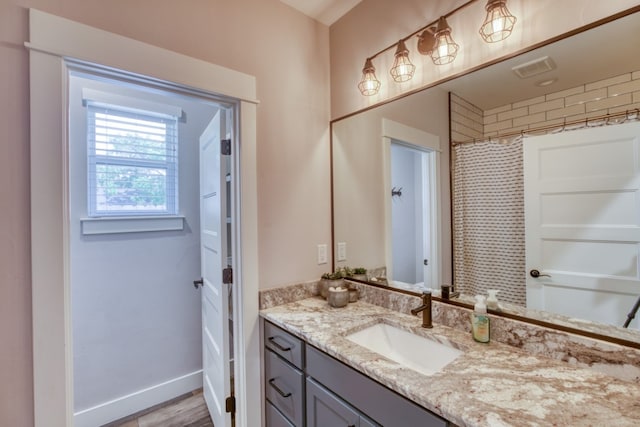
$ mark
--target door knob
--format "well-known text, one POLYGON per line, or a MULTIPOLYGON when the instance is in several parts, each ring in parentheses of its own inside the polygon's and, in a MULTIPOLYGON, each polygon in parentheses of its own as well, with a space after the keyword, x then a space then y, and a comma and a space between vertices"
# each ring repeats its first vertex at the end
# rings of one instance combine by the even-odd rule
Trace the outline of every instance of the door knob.
POLYGON ((529 274, 530 274, 531 277, 535 278, 544 277, 542 276, 551 277, 551 276, 552 275, 540 273, 540 271, 536 269, 532 269, 529 274))
POLYGON ((198 289, 199 286, 203 286, 203 278, 199 278, 201 279, 195 280, 194 279, 193 284, 196 289, 198 289))

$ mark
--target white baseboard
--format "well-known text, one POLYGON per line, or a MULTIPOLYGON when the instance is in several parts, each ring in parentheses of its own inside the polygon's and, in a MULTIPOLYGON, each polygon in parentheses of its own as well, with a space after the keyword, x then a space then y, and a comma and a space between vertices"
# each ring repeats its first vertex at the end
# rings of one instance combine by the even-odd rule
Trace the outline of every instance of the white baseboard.
POLYGON ((202 387, 202 369, 191 373, 165 382, 130 394, 78 412, 74 414, 74 427, 96 427, 122 418, 202 387))

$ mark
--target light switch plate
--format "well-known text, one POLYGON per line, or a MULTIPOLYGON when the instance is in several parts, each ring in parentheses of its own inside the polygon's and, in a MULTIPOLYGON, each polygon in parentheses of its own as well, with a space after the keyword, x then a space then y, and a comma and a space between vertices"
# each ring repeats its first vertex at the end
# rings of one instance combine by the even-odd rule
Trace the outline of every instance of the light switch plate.
POLYGON ((319 265, 328 263, 327 262, 327 244, 320 244, 318 245, 317 246, 317 264, 319 265))
POLYGON ((338 244, 337 253, 338 251, 337 257, 337 261, 346 261, 346 256, 347 258, 346 252, 347 248, 346 247, 346 242, 339 242, 338 244))

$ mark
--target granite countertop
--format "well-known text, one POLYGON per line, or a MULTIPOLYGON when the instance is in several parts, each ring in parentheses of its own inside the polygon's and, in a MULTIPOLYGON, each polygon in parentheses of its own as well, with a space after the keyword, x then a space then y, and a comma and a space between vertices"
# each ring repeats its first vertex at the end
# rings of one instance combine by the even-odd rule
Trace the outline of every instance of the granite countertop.
POLYGON ((421 319, 360 301, 343 308, 332 308, 321 297, 313 297, 261 310, 261 316, 409 399, 459 426, 629 426, 640 426, 640 385, 623 381, 589 369, 572 366, 567 363, 528 354, 516 348, 496 342, 485 344, 475 342, 467 333, 437 324, 431 329, 420 328, 421 319), (383 322, 450 345, 463 351, 463 354, 436 374, 427 376, 400 365, 346 339, 346 335, 379 322, 383 322))

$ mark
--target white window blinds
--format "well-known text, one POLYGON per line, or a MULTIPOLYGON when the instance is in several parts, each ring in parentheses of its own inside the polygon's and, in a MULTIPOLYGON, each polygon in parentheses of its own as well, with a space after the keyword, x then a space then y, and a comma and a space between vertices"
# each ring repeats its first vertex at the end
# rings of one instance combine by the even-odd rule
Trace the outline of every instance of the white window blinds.
POLYGON ((177 117, 87 101, 88 209, 89 217, 140 215, 175 215, 178 211, 178 134, 177 117))

